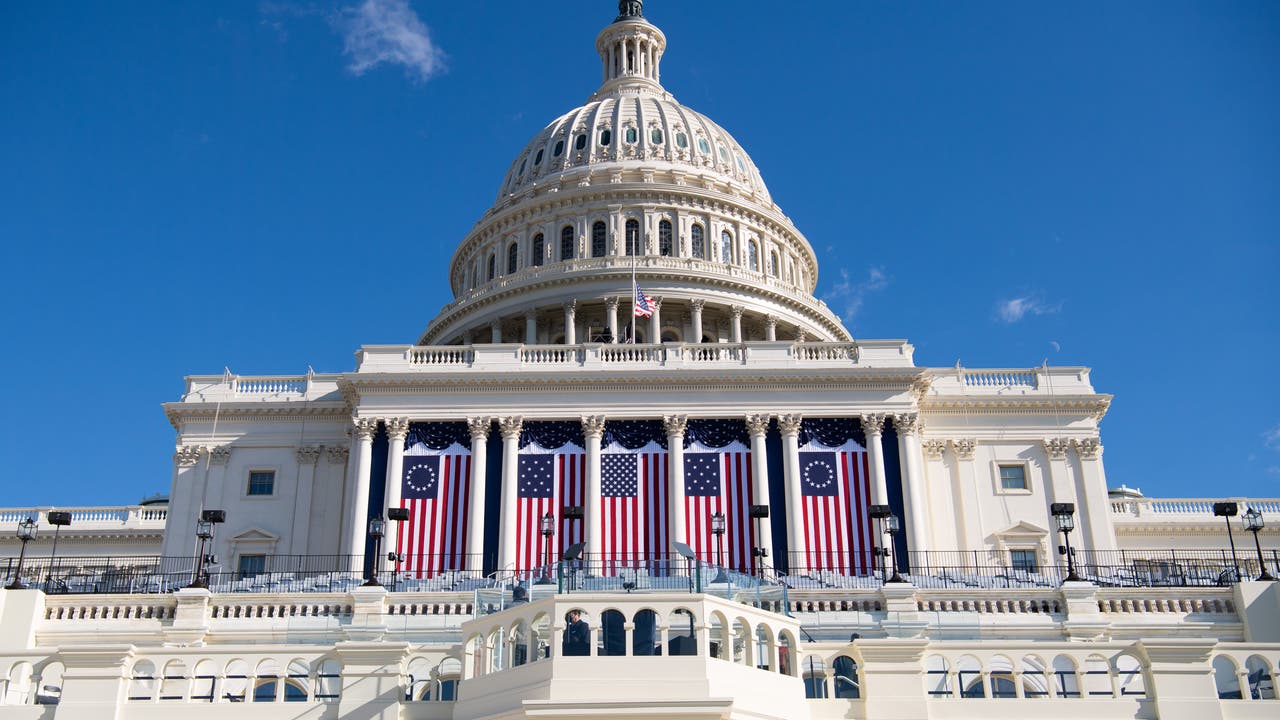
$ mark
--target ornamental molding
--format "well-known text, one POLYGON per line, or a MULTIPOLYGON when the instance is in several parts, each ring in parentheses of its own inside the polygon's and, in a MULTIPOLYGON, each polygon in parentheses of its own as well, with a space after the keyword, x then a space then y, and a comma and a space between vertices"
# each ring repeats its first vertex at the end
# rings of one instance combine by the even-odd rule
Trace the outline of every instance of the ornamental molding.
POLYGON ((947 445, 947 441, 940 439, 927 439, 922 442, 922 448, 927 458, 934 459, 942 459, 947 445))
POLYGON ((1031 397, 1023 395, 1017 396, 970 397, 953 399, 931 394, 920 401, 920 409, 928 414, 950 416, 963 416, 967 414, 993 414, 1050 415, 1063 412, 1077 412, 1096 422, 1106 413, 1112 400, 1112 395, 1099 394, 1072 397, 1060 396, 1031 397))
POLYGON ((783 436, 796 436, 801 428, 803 417, 799 414, 786 414, 784 415, 779 415, 777 419, 780 432, 783 436))
POLYGON ((890 415, 882 413, 869 413, 861 416, 860 419, 861 426, 865 435, 869 436, 882 434, 885 421, 890 415))
POLYGON ((179 446, 176 450, 173 456, 173 460, 178 467, 191 467, 197 465, 204 451, 203 446, 179 446))
POLYGON ((210 463, 214 465, 225 466, 228 462, 230 458, 231 452, 230 446, 223 445, 214 447, 209 450, 209 455, 210 463))
POLYGON ((346 447, 336 446, 329 446, 326 448, 328 461, 333 464, 344 464, 347 462, 350 450, 346 447))
POLYGON ((1099 438, 1095 437, 1074 439, 1073 442, 1079 456, 1083 459, 1096 459, 1102 454, 1103 448, 1099 438))
POLYGON ((514 440, 518 440, 523 426, 523 418, 519 416, 512 416, 508 417, 499 418, 498 422, 501 435, 504 441, 514 440))
POLYGON ((580 418, 584 434, 588 438, 594 438, 598 439, 602 437, 605 429, 606 418, 602 415, 595 415, 593 416, 583 416, 580 418))
POLYGON ((317 463, 322 452, 322 448, 318 446, 305 446, 297 449, 295 453, 298 464, 313 465, 317 463))
POLYGON ((186 423, 206 419, 212 420, 216 416, 227 423, 238 422, 251 422, 269 417, 273 422, 285 422, 294 423, 313 422, 318 418, 345 422, 354 406, 348 402, 326 402, 310 401, 279 403, 221 403, 220 408, 216 402, 207 401, 200 403, 174 402, 163 405, 167 419, 176 431, 182 432, 186 423))
POLYGON ((376 433, 379 421, 379 418, 363 417, 357 417, 352 419, 354 430, 357 436, 361 440, 372 440, 376 433))
POLYGON ((767 433, 771 418, 769 414, 754 414, 746 416, 745 421, 749 435, 754 436, 763 436, 767 433))
POLYGON ((492 417, 470 417, 466 419, 470 436, 473 440, 487 437, 489 433, 492 422, 492 417))
POLYGON ((923 424, 918 413, 900 413, 892 415, 894 427, 896 431, 901 435, 918 435, 923 429, 923 424))
POLYGON ((667 415, 662 418, 665 430, 669 438, 674 437, 681 437, 686 433, 688 417, 685 415, 667 415))
POLYGON ((1053 460, 1064 460, 1071 445, 1070 439, 1060 437, 1043 439, 1042 444, 1049 458, 1053 460))
POLYGON ((950 440, 951 444, 959 459, 964 460, 972 460, 978 443, 977 439, 971 438, 961 438, 963 439, 950 440))
POLYGON ((410 420, 406 417, 392 417, 383 419, 389 440, 402 440, 407 436, 410 420))

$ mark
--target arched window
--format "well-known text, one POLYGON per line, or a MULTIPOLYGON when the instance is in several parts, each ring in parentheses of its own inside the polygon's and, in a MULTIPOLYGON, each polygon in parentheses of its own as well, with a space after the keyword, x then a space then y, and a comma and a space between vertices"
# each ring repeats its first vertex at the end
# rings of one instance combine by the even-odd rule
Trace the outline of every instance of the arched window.
POLYGON ((1217 655, 1212 662, 1217 693, 1219 699, 1242 699, 1243 697, 1239 683, 1236 665, 1232 659, 1225 655, 1217 655))
POLYGON ((518 268, 518 248, 517 243, 513 242, 508 246, 507 269, 507 274, 511 274, 516 272, 518 268))
POLYGON ((698 643, 695 631, 695 618, 691 611, 681 608, 671 612, 668 617, 668 654, 672 656, 693 656, 698 654, 698 643))
POLYGON ((641 255, 639 222, 634 219, 628 219, 625 224, 625 245, 626 255, 631 256, 641 255))
POLYGON ((927 658, 925 663, 926 687, 929 697, 950 697, 952 693, 949 680, 949 666, 947 661, 943 656, 933 655, 927 658))
POLYGON ((703 227, 699 224, 694 224, 691 229, 691 255, 696 258, 705 259, 704 234, 703 227))
POLYGON ((539 149, 536 154, 534 164, 536 166, 540 164, 543 158, 544 151, 543 149, 539 149))
POLYGON ((600 131, 600 145, 606 147, 611 144, 612 136, 611 129, 605 128, 600 131))
POLYGON ((1047 697, 1049 693, 1044 661, 1035 656, 1027 655, 1022 658, 1021 681, 1024 697, 1029 698, 1047 697))
POLYGON ((335 659, 326 659, 318 664, 316 675, 316 686, 315 699, 321 701, 332 702, 339 699, 341 690, 341 664, 335 659))
POLYGON ((603 656, 619 656, 626 655, 625 616, 616 609, 607 609, 601 615, 601 628, 603 647, 603 656))
POLYGON ((956 674, 958 687, 963 698, 986 698, 986 690, 981 671, 981 666, 976 658, 967 655, 960 657, 956 664, 956 674))
POLYGON ((860 693, 856 662, 850 657, 843 655, 838 655, 833 662, 834 680, 834 697, 839 698, 860 698, 860 693))
POLYGON ((1115 665, 1120 696, 1129 696, 1146 697, 1144 678, 1140 662, 1136 657, 1127 653, 1122 653, 1115 658, 1115 665))
POLYGON ((772 277, 778 277, 779 273, 778 262, 778 256, 776 251, 770 251, 768 271, 772 277))
POLYGON ((634 626, 632 640, 632 655, 637 656, 662 655, 657 629, 657 614, 652 610, 644 609, 637 612, 634 617, 634 626))
POLYGON ((1110 675, 1110 666, 1106 659, 1097 655, 1091 655, 1085 660, 1084 685, 1085 695, 1091 697, 1113 697, 1110 675))
POLYGON ((295 659, 288 664, 284 690, 284 702, 307 702, 311 684, 310 679, 310 670, 307 662, 300 659, 295 659))
POLYGON ((805 698, 820 699, 828 697, 825 676, 825 663, 820 659, 811 654, 802 661, 802 677, 805 689, 805 698))
POLYGON ((663 144, 663 131, 658 128, 651 128, 651 142, 654 144, 663 144))
POLYGON ((727 231, 722 231, 721 242, 721 261, 727 264, 731 264, 733 259, 733 239, 731 233, 727 231))
MULTIPOLYGON (((128 701, 149 701, 154 698, 156 689, 155 666, 150 660, 138 660, 134 665, 131 673, 128 694, 128 701)), ((25 688, 29 688, 30 680, 30 672, 26 672, 22 678, 15 678, 13 674, 20 668, 16 665, 10 676, 9 700, 10 704, 14 704, 12 701, 16 685, 15 679, 20 681, 25 688)), ((21 703, 26 704, 25 695, 21 703)))
POLYGON ((676 144, 680 149, 686 149, 688 146, 687 135, 683 132, 677 132, 675 136, 676 144))
POLYGON ((1251 655, 1246 662, 1246 671, 1248 679, 1249 691, 1251 699, 1271 700, 1276 698, 1272 673, 1266 659, 1258 655, 1251 655))
POLYGON ((545 248, 544 236, 541 232, 535 235, 532 243, 531 260, 533 266, 540 266, 544 264, 545 248))
POLYGON ((1059 655, 1054 658, 1053 669, 1056 695, 1061 698, 1079 698, 1081 695, 1075 662, 1067 655, 1059 655))
POLYGON ((700 136, 697 140, 698 148, 701 154, 705 155, 710 153, 708 140, 700 136))
POLYGON ((212 660, 207 659, 197 662, 193 674, 192 701, 214 702, 216 697, 215 685, 217 678, 216 668, 212 660))
POLYGON ((63 663, 58 661, 52 661, 45 664, 39 671, 39 679, 35 686, 35 705, 57 705, 60 701, 65 667, 63 663))
POLYGON ((487 268, 487 280, 491 281, 495 278, 496 272, 496 259, 495 255, 491 253, 488 257, 487 268))
POLYGON ((637 142, 638 138, 638 133, 635 127, 629 127, 625 129, 625 142, 628 144, 633 144, 637 142))
POLYGON ((591 257, 602 257, 606 254, 607 234, 606 224, 602 221, 597 221, 592 225, 591 246, 591 257))
POLYGON ((584 132, 576 136, 575 141, 575 150, 580 151, 586 148, 587 140, 587 136, 584 132))
POLYGON ((751 271, 759 271, 759 255, 757 242, 754 239, 748 242, 748 266, 751 271))
POLYGON ((179 660, 171 660, 165 665, 161 679, 159 699, 163 701, 180 701, 185 699, 187 687, 186 669, 184 664, 179 660))
POLYGON ((528 660, 528 647, 529 637, 527 629, 523 621, 517 621, 509 632, 508 639, 511 646, 511 667, 516 667, 525 664, 528 660))
POLYGON ((566 261, 573 260, 575 256, 575 246, 573 227, 565 225, 562 229, 560 243, 560 261, 566 261))
POLYGON ((224 679, 221 686, 218 702, 245 702, 248 683, 249 667, 246 661, 238 659, 233 659, 227 663, 223 674, 224 679))
POLYGON ((1008 699, 1017 697, 1017 687, 1011 661, 1006 656, 997 655, 991 659, 989 667, 989 674, 993 698, 1003 698, 1008 699))
POLYGON ((674 254, 672 225, 670 221, 664 219, 659 222, 658 234, 659 236, 659 254, 663 256, 671 256, 674 254))
POLYGON ((561 156, 564 150, 564 140, 558 140, 554 146, 553 155, 555 157, 561 156))
POLYGON ((256 670, 254 683, 253 702, 273 702, 276 698, 279 681, 280 672, 278 664, 273 659, 264 659, 259 664, 256 670))

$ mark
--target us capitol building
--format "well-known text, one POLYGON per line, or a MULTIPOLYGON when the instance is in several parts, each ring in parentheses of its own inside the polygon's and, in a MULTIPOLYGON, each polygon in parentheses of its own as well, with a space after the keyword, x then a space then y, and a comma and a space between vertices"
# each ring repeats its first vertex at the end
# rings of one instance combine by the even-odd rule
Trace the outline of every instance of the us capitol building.
POLYGON ((1124 486, 1109 492, 1099 425, 1111 402, 1082 366, 992 369, 918 367, 908 341, 856 339, 814 294, 819 262, 808 240, 776 204, 748 153, 721 125, 676 101, 660 82, 666 38, 633 0, 596 36, 602 83, 585 103, 553 120, 514 157, 492 206, 459 243, 447 270, 454 297, 410 344, 362 346, 353 372, 278 377, 188 376, 183 396, 163 407, 177 434, 170 496, 131 507, 1 509, 0 718, 220 718, 234 702, 246 718, 686 718, 798 719, 857 718, 1272 718, 1280 715, 1272 678, 1280 663, 1279 499, 1152 499, 1124 486))

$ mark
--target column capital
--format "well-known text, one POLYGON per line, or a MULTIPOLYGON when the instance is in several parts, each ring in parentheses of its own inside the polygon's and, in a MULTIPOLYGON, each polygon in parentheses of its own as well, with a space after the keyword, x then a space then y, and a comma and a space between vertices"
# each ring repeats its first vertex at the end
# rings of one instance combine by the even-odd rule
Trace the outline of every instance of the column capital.
POLYGON ((406 417, 396 417, 392 418, 386 418, 384 421, 389 440, 403 440, 407 435, 409 427, 409 419, 406 417))
POLYGON ((306 446, 297 448, 295 453, 298 464, 313 465, 317 463, 321 454, 322 448, 318 446, 306 446))
POLYGON ((697 298, 690 301, 690 304, 693 311, 697 313, 701 313, 705 306, 706 300, 701 298, 697 298))
POLYGON ((1104 450, 1099 438, 1084 438, 1073 441, 1077 452, 1082 459, 1095 459, 1099 457, 1104 450))
POLYGON ((197 465, 204 452, 204 447, 198 446, 181 446, 177 447, 173 456, 174 462, 180 467, 191 467, 197 465))
POLYGON ((469 432, 472 439, 487 437, 493 419, 489 417, 471 417, 466 420, 469 432))
POLYGON ((537 314, 537 307, 532 307, 525 310, 524 315, 527 320, 536 320, 537 314))
POLYGON ((743 315, 745 311, 745 307, 741 305, 732 305, 730 309, 732 316, 735 320, 740 320, 743 315))
POLYGON ((353 426, 357 435, 361 440, 372 439, 376 432, 380 418, 360 417, 355 417, 353 420, 353 426))
POLYGON ((669 415, 663 417, 663 422, 666 433, 670 437, 677 436, 681 437, 686 433, 688 419, 686 415, 669 415))
POLYGON ((922 446, 924 452, 927 457, 933 459, 938 459, 942 458, 947 444, 946 441, 939 439, 928 439, 923 441, 922 446))
POLYGON ((784 436, 793 436, 797 435, 801 427, 803 417, 799 414, 787 414, 777 416, 780 433, 784 436))
POLYGON ((346 463, 349 455, 349 448, 338 446, 329 446, 327 449, 327 457, 329 462, 335 464, 346 463))
POLYGON ((867 436, 878 435, 882 434, 885 421, 888 416, 885 414, 872 414, 863 414, 860 419, 862 429, 867 436))
POLYGON ((618 307, 620 302, 620 298, 616 297, 606 297, 605 300, 606 308, 611 312, 616 311, 618 307))
POLYGON ((1071 444, 1069 439, 1065 438, 1045 438, 1042 442, 1046 452, 1051 460, 1060 460, 1065 459, 1067 451, 1071 444))
POLYGON ((920 422, 919 413, 899 413, 892 416, 895 428, 900 435, 917 434, 922 431, 924 425, 920 422))
POLYGON ((977 440, 973 438, 963 438, 950 441, 959 459, 966 460, 971 460, 974 456, 977 444, 977 440))
POLYGON ((767 328, 772 328, 776 329, 778 321, 777 318, 771 315, 767 315, 764 319, 764 322, 767 328))
POLYGON ((604 415, 594 415, 592 416, 582 416, 581 421, 584 434, 587 438, 601 438, 604 432, 606 419, 604 415))
POLYGON ((231 450, 230 446, 224 445, 211 448, 209 452, 210 458, 210 462, 215 465, 227 465, 231 454, 231 450))
POLYGON ((562 303, 563 308, 567 314, 573 314, 576 312, 577 300, 575 299, 571 299, 562 303))
POLYGON ((770 421, 770 415, 766 414, 753 414, 746 416, 745 421, 750 437, 764 436, 768 429, 770 421))
POLYGON ((502 436, 504 440, 518 439, 522 430, 523 424, 523 418, 518 416, 498 418, 499 428, 502 436))

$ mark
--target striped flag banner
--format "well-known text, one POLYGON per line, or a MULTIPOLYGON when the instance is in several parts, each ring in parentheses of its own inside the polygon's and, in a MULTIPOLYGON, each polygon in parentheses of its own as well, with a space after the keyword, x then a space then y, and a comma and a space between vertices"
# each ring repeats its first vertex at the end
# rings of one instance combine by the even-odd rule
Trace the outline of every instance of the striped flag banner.
POLYGON ((466 564, 471 466, 471 451, 455 443, 442 450, 434 450, 421 443, 405 451, 400 505, 409 511, 410 521, 397 523, 397 550, 407 556, 397 569, 419 578, 432 577, 444 571, 464 569, 466 564))
POLYGON ((751 451, 736 439, 724 448, 709 448, 696 442, 685 450, 684 461, 686 508, 686 535, 692 548, 700 559, 719 564, 720 560, 711 521, 713 513, 724 513, 726 520, 726 529, 722 538, 724 566, 746 572, 754 572, 754 561, 751 551, 754 546, 754 527, 749 515, 750 507, 755 501, 752 495, 751 451))
POLYGON ((653 441, 638 449, 631 450, 613 442, 601 453, 601 494, 602 546, 599 550, 605 574, 611 574, 618 567, 650 567, 654 559, 665 558, 669 546, 668 489, 668 452, 653 441))
POLYGON ((563 518, 563 508, 567 506, 583 506, 585 499, 586 455, 583 449, 572 443, 568 443, 554 450, 546 450, 534 442, 519 451, 518 460, 516 521, 516 571, 526 571, 540 567, 546 562, 546 541, 541 532, 541 523, 544 515, 550 511, 557 519, 556 525, 558 541, 553 541, 560 554, 570 545, 583 541, 583 521, 563 518))
POLYGON ((868 513, 870 487, 867 451, 851 438, 839 447, 830 447, 812 439, 799 449, 799 457, 805 564, 812 569, 859 575, 872 571, 871 549, 874 544, 874 531, 868 513))

